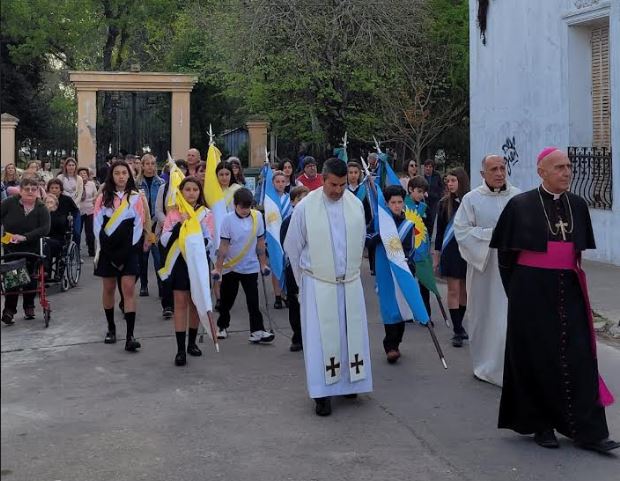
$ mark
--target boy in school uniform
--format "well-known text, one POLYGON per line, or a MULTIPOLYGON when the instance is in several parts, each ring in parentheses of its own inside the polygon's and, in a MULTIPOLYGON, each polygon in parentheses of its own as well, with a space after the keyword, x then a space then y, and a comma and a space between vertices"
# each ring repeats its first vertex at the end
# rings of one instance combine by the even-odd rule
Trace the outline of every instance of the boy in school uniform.
MULTIPOLYGON (((289 321, 293 334, 291 339, 290 352, 296 352, 301 351, 303 347, 301 329, 300 304, 298 298, 299 289, 296 283, 290 262, 287 256, 286 260, 285 275, 289 313, 289 321)), ((292 208, 289 214, 282 222, 280 230, 280 241, 283 246, 290 222, 292 213, 295 206, 310 192, 308 188, 304 186, 297 186, 291 190, 290 197, 292 208)))
MULTIPOLYGON (((432 222, 427 214, 427 206, 426 199, 429 184, 423 176, 415 176, 408 181, 408 195, 405 201, 406 208, 418 213, 422 219, 427 229, 427 238, 423 246, 415 251, 414 256, 414 262, 421 260, 423 256, 430 257, 430 239, 428 239, 428 233, 432 232, 432 226, 429 226, 429 222, 432 222)), ((429 290, 420 282, 419 285, 422 298, 429 316, 431 315, 430 296, 429 290)))
POLYGON ((219 339, 224 339, 228 337, 227 331, 230 324, 230 311, 235 301, 240 283, 245 293, 250 325, 250 331, 249 342, 254 343, 271 343, 274 339, 274 334, 266 331, 263 324, 263 319, 259 306, 258 278, 259 272, 266 277, 271 272, 267 266, 264 223, 259 212, 251 208, 253 201, 252 192, 246 188, 239 188, 234 194, 234 211, 227 214, 223 219, 220 234, 221 239, 216 262, 215 268, 212 272, 214 280, 221 280, 219 317, 217 322, 219 339))

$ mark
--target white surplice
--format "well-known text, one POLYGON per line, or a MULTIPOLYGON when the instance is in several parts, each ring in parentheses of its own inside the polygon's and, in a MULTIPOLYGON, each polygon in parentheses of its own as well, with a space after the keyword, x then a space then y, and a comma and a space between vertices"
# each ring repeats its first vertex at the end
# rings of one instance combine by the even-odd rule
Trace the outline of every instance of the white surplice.
MULTIPOLYGON (((342 369, 340 378, 337 382, 327 385, 325 379, 325 370, 316 300, 315 284, 320 281, 307 274, 312 268, 307 236, 313 235, 312 226, 308 229, 306 224, 305 205, 306 197, 294 209, 283 247, 290 261, 300 291, 299 295, 301 314, 302 333, 308 392, 311 398, 369 392, 372 391, 372 376, 365 303, 361 302, 359 306, 362 316, 362 337, 364 365, 366 372, 365 379, 352 382, 348 369, 342 369)), ((347 247, 344 208, 342 199, 334 202, 322 194, 329 219, 329 225, 331 236, 331 244, 324 247, 332 249, 336 276, 345 276, 347 264, 347 247)), ((334 307, 338 312, 340 339, 340 366, 349 366, 345 306, 345 288, 343 284, 333 285, 338 295, 338 305, 334 307)), ((358 282, 359 298, 364 299, 362 284, 358 282)), ((363 246, 365 240, 362 234, 358 242, 363 246)), ((360 201, 361 218, 363 223, 363 207, 360 201)))
POLYGON ((454 231, 461 255, 467 261, 467 273, 466 282, 468 299, 465 320, 469 336, 470 352, 473 364, 475 377, 502 387, 507 318, 507 300, 499 272, 497 251, 489 247, 492 234, 501 213, 510 199, 521 191, 508 183, 506 190, 492 191, 483 180, 482 185, 466 194, 463 199, 454 219, 454 231))

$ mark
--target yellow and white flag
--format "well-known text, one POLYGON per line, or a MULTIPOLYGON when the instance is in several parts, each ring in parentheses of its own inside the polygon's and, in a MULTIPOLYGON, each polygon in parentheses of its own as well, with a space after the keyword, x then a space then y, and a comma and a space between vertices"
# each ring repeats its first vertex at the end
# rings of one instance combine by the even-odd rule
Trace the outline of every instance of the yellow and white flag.
POLYGON ((213 242, 216 250, 219 248, 221 226, 223 219, 227 212, 226 207, 226 202, 224 194, 217 177, 216 168, 220 161, 221 157, 221 152, 212 142, 209 147, 207 156, 205 174, 203 186, 205 200, 209 209, 211 209, 214 221, 214 227, 213 242))
POLYGON ((177 198, 177 194, 179 191, 179 185, 183 180, 185 176, 176 164, 168 151, 168 157, 167 162, 169 169, 169 187, 166 199, 165 200, 165 204, 167 208, 172 207, 176 205, 177 198))

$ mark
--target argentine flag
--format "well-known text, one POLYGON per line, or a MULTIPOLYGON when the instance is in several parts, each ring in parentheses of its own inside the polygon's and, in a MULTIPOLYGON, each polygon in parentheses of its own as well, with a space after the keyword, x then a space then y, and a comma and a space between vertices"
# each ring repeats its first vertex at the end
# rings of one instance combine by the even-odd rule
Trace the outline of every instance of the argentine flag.
POLYGON ((386 170, 385 183, 386 186, 391 185, 401 185, 399 179, 397 175, 389 164, 387 160, 387 155, 382 152, 379 156, 380 161, 382 165, 386 170))
POLYGON ((375 266, 380 308, 384 323, 393 324, 412 318, 421 324, 425 325, 429 322, 429 317, 420 294, 418 282, 412 274, 407 264, 398 230, 380 188, 377 188, 378 215, 376 220, 381 241, 376 250, 375 266))
POLYGON ((212 212, 214 223, 213 241, 215 250, 219 248, 221 227, 223 219, 227 212, 225 198, 221 187, 217 178, 216 168, 220 161, 221 153, 214 144, 210 144, 207 156, 204 181, 203 186, 204 195, 207 205, 212 212))
POLYGON ((284 268, 284 252, 280 243, 280 230, 282 222, 281 205, 280 197, 273 184, 273 172, 267 165, 263 177, 264 181, 263 186, 264 197, 263 202, 266 230, 266 239, 270 265, 273 275, 279 280, 283 280, 284 268))

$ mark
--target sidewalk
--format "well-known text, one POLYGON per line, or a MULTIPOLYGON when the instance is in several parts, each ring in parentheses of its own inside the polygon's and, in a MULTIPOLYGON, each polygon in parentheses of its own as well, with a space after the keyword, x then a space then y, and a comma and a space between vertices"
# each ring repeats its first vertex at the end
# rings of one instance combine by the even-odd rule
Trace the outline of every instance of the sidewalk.
POLYGON ((586 273, 588 281, 591 306, 594 311, 612 321, 616 324, 620 321, 620 267, 609 264, 593 261, 583 260, 583 267, 586 273))

